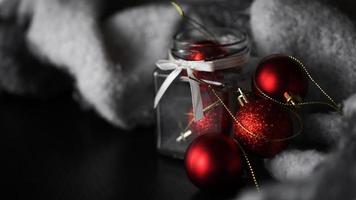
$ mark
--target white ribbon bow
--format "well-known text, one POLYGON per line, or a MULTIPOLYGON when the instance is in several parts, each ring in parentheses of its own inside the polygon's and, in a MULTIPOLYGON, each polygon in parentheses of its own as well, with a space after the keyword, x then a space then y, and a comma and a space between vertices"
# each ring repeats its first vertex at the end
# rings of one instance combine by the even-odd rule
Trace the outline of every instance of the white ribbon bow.
POLYGON ((169 51, 169 60, 158 60, 155 65, 160 69, 165 71, 169 70, 173 70, 167 77, 160 87, 155 97, 154 104, 154 108, 156 108, 160 100, 168 88, 171 84, 181 72, 184 68, 187 72, 187 73, 191 91, 192 103, 194 118, 196 120, 203 118, 203 107, 199 84, 197 81, 193 80, 195 77, 193 73, 194 70, 198 71, 209 72, 213 72, 219 70, 241 67, 248 62, 250 50, 247 48, 242 51, 231 56, 225 58, 209 61, 188 61, 174 58, 169 51))

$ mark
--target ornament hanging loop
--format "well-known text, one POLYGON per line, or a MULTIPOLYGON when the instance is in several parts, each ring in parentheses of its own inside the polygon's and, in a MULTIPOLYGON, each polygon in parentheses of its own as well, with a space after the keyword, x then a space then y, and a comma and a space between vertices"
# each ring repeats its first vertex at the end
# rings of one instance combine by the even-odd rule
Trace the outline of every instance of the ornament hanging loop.
POLYGON ((239 87, 238 90, 239 91, 237 91, 239 95, 237 98, 238 101, 241 106, 243 106, 248 103, 249 103, 249 102, 246 96, 239 87))

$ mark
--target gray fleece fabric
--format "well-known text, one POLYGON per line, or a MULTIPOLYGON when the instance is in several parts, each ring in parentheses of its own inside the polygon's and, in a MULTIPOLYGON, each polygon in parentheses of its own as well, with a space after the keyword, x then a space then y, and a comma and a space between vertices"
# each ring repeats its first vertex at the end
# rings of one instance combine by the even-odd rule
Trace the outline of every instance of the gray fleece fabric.
MULTIPOLYGON (((312 74, 318 81, 339 103, 343 103, 342 115, 334 113, 310 113, 306 115, 304 121, 305 127, 299 142, 295 144, 293 149, 288 149, 271 159, 265 160, 265 165, 275 179, 280 181, 277 183, 264 185, 260 194, 252 190, 240 195, 237 199, 250 200, 306 200, 329 199, 356 199, 355 185, 356 181, 356 88, 356 61, 355 56, 356 30, 353 22, 336 8, 329 6, 323 2, 302 0, 257 0, 252 4, 250 24, 257 50, 261 56, 273 53, 286 53, 302 59, 312 74), (298 148, 308 143, 309 149, 298 148), (315 150, 322 146, 321 150, 315 150)), ((309 98, 322 99, 322 95, 315 89, 310 89, 309 98)))

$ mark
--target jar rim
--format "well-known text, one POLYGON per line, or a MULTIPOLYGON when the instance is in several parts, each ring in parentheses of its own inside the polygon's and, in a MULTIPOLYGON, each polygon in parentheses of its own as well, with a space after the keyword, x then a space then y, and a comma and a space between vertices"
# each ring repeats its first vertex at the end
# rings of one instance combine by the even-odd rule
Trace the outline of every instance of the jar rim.
MULTIPOLYGON (((214 31, 222 31, 220 32, 226 31, 227 33, 231 33, 235 36, 240 36, 231 42, 223 43, 219 42, 215 44, 214 43, 210 44, 204 44, 205 47, 225 47, 237 45, 248 41, 248 36, 246 32, 245 31, 237 30, 232 28, 222 27, 210 27, 209 30, 214 30, 213 33, 217 33, 214 31)), ((188 32, 195 31, 200 31, 195 28, 190 28, 182 31, 177 32, 173 37, 173 39, 174 43, 178 43, 179 46, 186 47, 201 47, 202 45, 203 44, 199 44, 193 43, 197 41, 189 41, 179 38, 181 37, 188 32)))

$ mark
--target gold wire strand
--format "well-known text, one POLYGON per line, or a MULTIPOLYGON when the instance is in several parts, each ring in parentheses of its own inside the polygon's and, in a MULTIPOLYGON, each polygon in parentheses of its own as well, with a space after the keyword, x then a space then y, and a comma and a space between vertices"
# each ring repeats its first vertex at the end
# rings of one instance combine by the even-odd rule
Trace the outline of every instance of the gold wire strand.
MULTIPOLYGON (((277 100, 271 97, 266 94, 257 86, 255 80, 255 76, 253 79, 255 86, 260 93, 266 98, 278 104, 282 105, 282 107, 289 110, 299 121, 300 127, 297 133, 287 138, 275 139, 270 140, 261 134, 258 136, 254 133, 249 130, 241 124, 226 105, 222 100, 213 87, 209 84, 204 81, 194 78, 189 78, 203 84, 206 84, 217 98, 220 103, 225 109, 235 122, 237 124, 245 131, 251 135, 255 137, 259 137, 267 141, 275 142, 279 142, 291 139, 297 137, 301 133, 303 129, 303 125, 302 120, 299 114, 290 108, 292 105, 288 103, 284 103, 277 100)), ((331 107, 337 111, 340 112, 339 106, 335 102, 321 87, 312 77, 304 65, 297 59, 291 56, 288 57, 292 59, 298 63, 306 73, 308 77, 315 85, 327 98, 332 104, 326 102, 316 101, 305 102, 297 103, 297 106, 301 105, 322 104, 327 105, 331 107)), ((247 164, 253 181, 257 191, 260 192, 260 188, 255 175, 254 171, 250 162, 247 154, 244 150, 242 146, 236 138, 233 138, 239 146, 242 152, 247 164)), ((192 124, 189 122, 189 126, 192 124)))
MULTIPOLYGON (((189 78, 202 84, 204 84, 208 86, 217 98, 234 121, 238 126, 239 126, 251 136, 257 138, 259 138, 265 140, 265 142, 276 142, 288 140, 294 138, 299 135, 302 131, 303 129, 303 125, 302 120, 298 113, 294 112, 295 111, 292 112, 296 118, 297 118, 300 125, 300 127, 296 133, 289 137, 276 139, 269 139, 265 136, 262 134, 257 134, 253 132, 248 129, 237 119, 226 105, 219 96, 211 85, 204 81, 196 78, 189 77, 189 78)), ((292 111, 291 109, 286 106, 283 106, 284 109, 288 109, 286 110, 292 111)))
MULTIPOLYGON (((239 122, 239 126, 243 128, 246 131, 252 133, 251 135, 257 137, 258 139, 258 137, 262 138, 266 140, 266 142, 279 142, 289 140, 294 138, 301 134, 301 133, 303 130, 303 123, 300 115, 295 111, 289 107, 284 105, 280 106, 284 109, 288 110, 289 112, 293 113, 293 116, 297 119, 299 126, 298 131, 291 136, 283 138, 271 139, 266 138, 268 137, 263 136, 263 134, 257 134, 250 131, 240 123, 239 122)), ((237 121, 236 117, 235 118, 237 121)))
MULTIPOLYGON (((326 105, 332 108, 338 112, 340 112, 339 107, 337 105, 331 104, 327 102, 319 101, 310 101, 306 102, 299 102, 294 105, 296 106, 313 105, 326 105)), ((289 103, 285 103, 277 100, 271 97, 266 94, 256 85, 255 78, 253 78, 254 83, 255 87, 262 96, 263 97, 267 99, 283 106, 289 107, 293 106, 293 105, 289 103)))
POLYGON ((177 2, 171 1, 171 3, 175 8, 179 14, 180 15, 193 27, 203 34, 203 35, 207 36, 207 37, 212 39, 213 41, 218 43, 216 38, 213 33, 212 33, 202 24, 186 15, 185 14, 182 8, 177 2))
MULTIPOLYGON (((220 106, 220 104, 219 100, 218 100, 214 102, 209 105, 203 109, 203 113, 208 112, 212 109, 218 106, 219 104, 220 106)), ((185 128, 183 132, 187 131, 190 128, 194 121, 194 118, 192 119, 188 122, 188 124, 185 128)), ((192 113, 188 113, 188 115, 193 115, 192 113)))
POLYGON ((291 106, 291 104, 287 103, 281 102, 269 96, 262 91, 257 85, 255 79, 255 77, 253 77, 253 80, 255 88, 257 89, 260 94, 262 94, 262 96, 269 100, 281 105, 286 106, 291 106))
MULTIPOLYGON (((241 128, 254 137, 258 137, 263 139, 268 142, 279 142, 287 140, 294 138, 299 135, 302 131, 303 127, 302 119, 301 119, 300 115, 293 110, 285 106, 282 107, 286 109, 287 109, 294 114, 294 116, 298 119, 300 126, 300 127, 297 133, 292 135, 292 136, 286 138, 276 139, 271 140, 261 134, 258 135, 252 132, 240 123, 220 97, 216 92, 214 88, 209 84, 202 80, 194 78, 190 78, 202 84, 206 84, 213 93, 220 103, 232 118, 236 124, 238 124, 241 128)), ((242 146, 238 141, 236 138, 234 138, 241 150, 245 159, 251 175, 252 179, 257 191, 260 192, 260 188, 253 169, 246 152, 244 150, 242 146)), ((209 106, 214 107, 216 106, 212 106, 210 106, 216 103, 216 101, 209 106)))
MULTIPOLYGON (((255 174, 246 152, 244 150, 240 143, 235 138, 235 140, 239 146, 243 154, 249 169, 251 177, 252 177, 253 181, 257 191, 260 192, 260 188, 256 178, 255 175, 255 174)), ((211 86, 210 84, 207 84, 208 86, 223 106, 225 109, 234 120, 237 124, 238 123, 241 127, 246 129, 246 131, 250 132, 241 124, 240 123, 235 117, 230 110, 222 100, 218 94, 216 92, 211 86)))
POLYGON ((341 114, 341 111, 339 107, 329 103, 321 101, 310 101, 306 102, 301 102, 296 104, 297 106, 310 105, 326 105, 332 108, 341 114))
POLYGON ((259 137, 267 141, 269 140, 264 136, 261 133, 260 136, 257 135, 249 130, 240 123, 230 110, 222 100, 216 92, 215 89, 212 88, 210 84, 208 84, 208 86, 216 97, 217 97, 220 102, 228 113, 232 118, 241 128, 252 136, 255 137, 259 137))
MULTIPOLYGON (((328 95, 325 91, 320 85, 311 75, 303 63, 296 58, 292 56, 287 56, 291 59, 299 64, 312 82, 322 93, 331 103, 320 101, 299 102, 296 103, 296 106, 312 105, 319 104, 326 105, 332 108, 339 113, 341 113, 341 111, 339 107, 330 95, 328 95)), ((262 96, 274 102, 284 106, 292 106, 292 104, 279 101, 271 97, 265 93, 257 86, 256 81, 254 76, 253 78, 253 83, 255 87, 262 96)))
POLYGON ((292 139, 296 137, 301 134, 301 133, 303 130, 304 125, 303 124, 301 116, 294 110, 289 108, 290 107, 287 107, 283 106, 283 108, 288 110, 289 112, 293 113, 294 117, 298 120, 299 124, 298 122, 299 126, 298 131, 291 136, 283 138, 277 139, 271 139, 268 141, 275 142, 280 142, 292 139))
POLYGON ((318 82, 316 82, 302 62, 300 61, 296 58, 292 56, 288 56, 293 60, 296 61, 303 69, 309 78, 315 85, 327 98, 337 109, 335 109, 339 112, 340 112, 339 107, 333 99, 333 98, 326 93, 324 89, 322 89, 318 82))
MULTIPOLYGON (((247 154, 241 145, 237 140, 238 139, 233 138, 233 139, 238 145, 243 155, 246 162, 251 176, 254 184, 257 191, 260 192, 260 187, 258 183, 257 179, 252 166, 249 159, 247 154)), ((216 107, 216 106, 221 104, 226 106, 220 98, 214 91, 214 95, 219 99, 202 110, 205 112, 206 112, 216 107)), ((195 120, 191 119, 184 131, 187 131, 193 122, 195 120)), ((213 90, 215 89, 210 88, 213 90)), ((229 110, 228 111, 229 113, 229 110)))
POLYGON ((237 139, 233 138, 233 139, 238 145, 243 155, 245 160, 246 160, 247 165, 250 172, 250 174, 252 178, 252 179, 257 191, 260 192, 260 187, 258 183, 257 179, 251 164, 247 154, 241 145, 238 141, 237 139))
POLYGON ((216 107, 219 105, 220 105, 220 104, 219 100, 216 100, 216 101, 207 106, 203 109, 203 113, 206 112, 207 112, 216 107))

